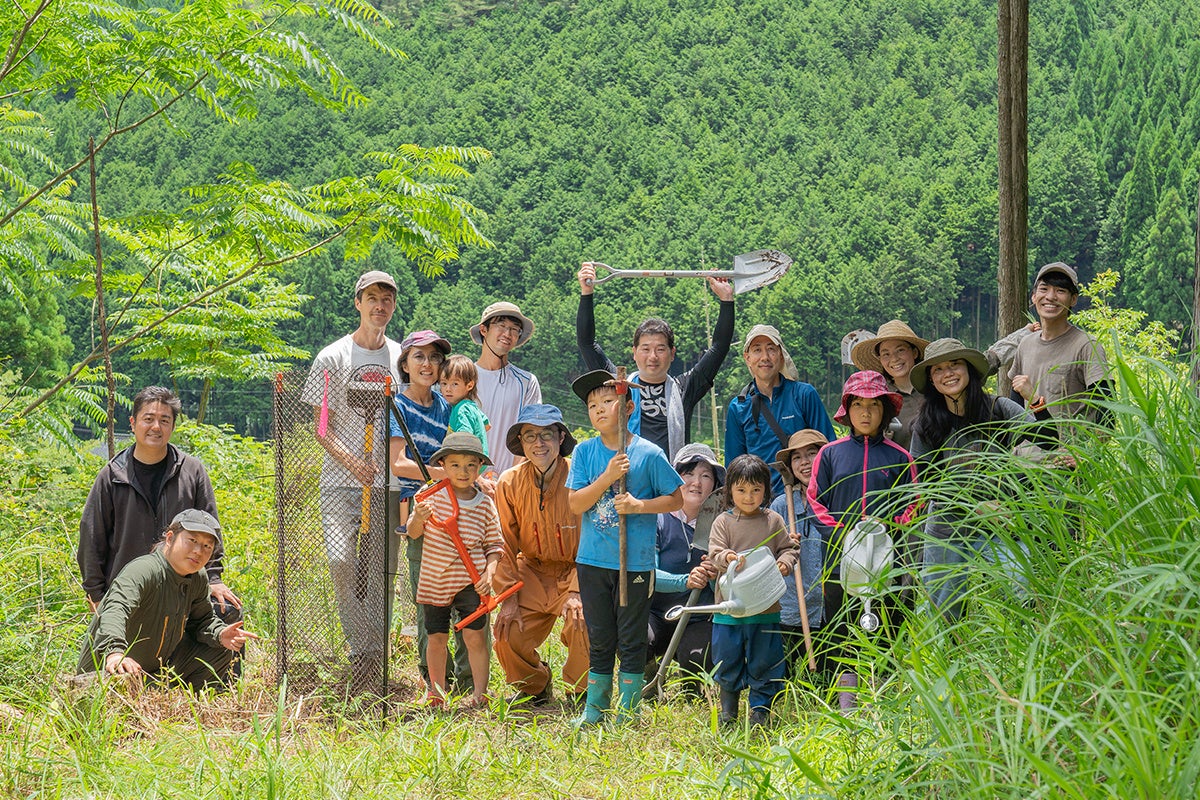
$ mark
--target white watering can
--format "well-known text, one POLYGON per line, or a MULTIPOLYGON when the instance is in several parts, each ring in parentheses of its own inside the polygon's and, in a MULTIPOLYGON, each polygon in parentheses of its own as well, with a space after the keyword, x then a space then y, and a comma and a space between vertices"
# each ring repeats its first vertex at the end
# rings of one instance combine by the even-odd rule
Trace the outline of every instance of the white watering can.
MULTIPOLYGON (((707 606, 694 606, 687 608, 688 613, 720 613, 735 617, 745 617, 763 613, 778 601, 785 592, 784 580, 777 567, 774 553, 767 547, 761 546, 744 553, 744 566, 739 571, 738 566, 740 559, 729 563, 725 573, 717 579, 719 594, 726 599, 721 602, 707 606)), ((672 607, 663 617, 670 622, 677 619, 684 613, 684 605, 672 607)))
POLYGON ((859 623, 864 630, 872 632, 879 628, 880 619, 871 609, 871 599, 880 593, 879 581, 884 572, 891 569, 894 556, 893 541, 884 523, 874 517, 863 517, 847 532, 844 539, 841 566, 841 577, 846 595, 861 598, 864 604, 864 611, 859 623))

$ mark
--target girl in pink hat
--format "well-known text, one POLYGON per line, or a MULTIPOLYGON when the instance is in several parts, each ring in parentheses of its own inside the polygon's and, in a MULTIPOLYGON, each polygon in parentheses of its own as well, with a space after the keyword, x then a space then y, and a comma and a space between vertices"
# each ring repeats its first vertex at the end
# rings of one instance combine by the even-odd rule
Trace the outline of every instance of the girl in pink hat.
MULTIPOLYGON (((848 377, 834 421, 850 427, 849 434, 819 449, 806 496, 821 530, 825 553, 824 607, 827 622, 823 630, 824 647, 820 647, 827 665, 855 657, 853 649, 847 646, 850 636, 848 621, 850 607, 843 608, 845 596, 840 569, 840 555, 846 533, 863 518, 870 517, 888 523, 907 523, 914 509, 904 505, 893 490, 916 482, 916 470, 907 450, 882 435, 904 405, 900 395, 890 390, 883 375, 874 371, 860 371, 848 377)), ((857 673, 847 670, 838 675, 839 704, 844 712, 856 706, 857 673)), ((884 631, 894 629, 897 603, 884 601, 884 631)), ((898 530, 893 528, 893 541, 901 541, 898 530)))

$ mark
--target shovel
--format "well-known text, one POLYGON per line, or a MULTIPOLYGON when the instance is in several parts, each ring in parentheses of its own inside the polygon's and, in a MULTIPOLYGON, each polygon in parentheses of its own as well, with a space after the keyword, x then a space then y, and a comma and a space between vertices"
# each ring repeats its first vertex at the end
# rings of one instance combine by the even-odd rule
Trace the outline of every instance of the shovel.
MULTIPOLYGON (((660 660, 658 669, 652 681, 643 688, 642 696, 645 700, 654 697, 661 697, 667 670, 678 647, 689 621, 689 609, 697 604, 702 590, 692 588, 668 646, 660 660)), ((705 500, 698 513, 691 548, 707 553, 712 524, 720 512, 721 500, 718 492, 714 491, 705 500)))
POLYGON ((596 285, 616 277, 662 277, 666 278, 689 277, 713 277, 730 279, 737 295, 772 284, 781 278, 792 264, 792 259, 781 251, 773 250, 758 250, 734 257, 732 270, 620 270, 599 262, 585 262, 591 266, 606 273, 590 282, 596 285))

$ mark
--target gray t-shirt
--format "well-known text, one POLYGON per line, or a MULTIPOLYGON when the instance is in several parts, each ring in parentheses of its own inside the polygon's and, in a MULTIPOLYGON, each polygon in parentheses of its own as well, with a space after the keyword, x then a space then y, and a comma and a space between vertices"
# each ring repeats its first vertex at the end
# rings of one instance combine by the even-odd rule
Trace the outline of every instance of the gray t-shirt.
MULTIPOLYGON (((328 377, 327 399, 329 411, 328 436, 337 440, 349 453, 361 455, 365 452, 366 434, 366 411, 371 410, 373 423, 372 456, 379 466, 373 486, 384 487, 387 474, 387 430, 383 422, 384 377, 392 376, 394 392, 401 390, 397 364, 401 349, 400 344, 387 338, 384 347, 370 351, 355 344, 351 336, 347 335, 324 348, 315 359, 302 391, 302 400, 319 409, 326 394, 326 373, 328 377)), ((320 481, 321 488, 362 488, 362 483, 326 451, 320 481)))
POLYGON ((1066 333, 1046 342, 1040 335, 1031 335, 1024 338, 1018 346, 1008 377, 1024 374, 1033 382, 1035 395, 1043 395, 1050 404, 1049 410, 1055 419, 1083 417, 1085 409, 1084 400, 1088 388, 1105 379, 1108 371, 1105 352, 1102 346, 1080 328, 1071 324, 1066 333))

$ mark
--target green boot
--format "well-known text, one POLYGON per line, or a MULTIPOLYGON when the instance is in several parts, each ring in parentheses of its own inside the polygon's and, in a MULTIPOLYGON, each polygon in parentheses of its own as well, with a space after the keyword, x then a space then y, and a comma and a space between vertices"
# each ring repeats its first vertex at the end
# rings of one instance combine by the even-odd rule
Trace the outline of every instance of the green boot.
POLYGON ((616 721, 618 725, 633 721, 637 718, 637 708, 641 700, 642 690, 646 682, 645 674, 639 673, 634 673, 618 672, 619 695, 618 704, 618 713, 616 721))
POLYGON ((582 715, 574 720, 575 727, 589 727, 597 725, 603 720, 604 715, 611 705, 613 689, 611 673, 605 674, 589 672, 587 678, 586 701, 582 715))

